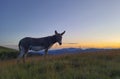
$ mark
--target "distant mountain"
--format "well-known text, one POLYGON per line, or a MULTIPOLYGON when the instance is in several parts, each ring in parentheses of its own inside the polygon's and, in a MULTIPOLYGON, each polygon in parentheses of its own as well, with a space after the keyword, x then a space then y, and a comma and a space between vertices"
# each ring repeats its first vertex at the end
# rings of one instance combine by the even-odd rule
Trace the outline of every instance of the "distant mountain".
MULTIPOLYGON (((109 50, 107 49, 103 49, 91 48, 87 49, 73 48, 63 48, 63 49, 49 50, 48 53, 50 55, 55 55, 66 54, 79 53, 92 52, 94 52, 104 50, 109 50)), ((39 52, 34 51, 30 51, 29 53, 30 55, 35 54, 40 55, 44 55, 44 51, 37 51, 39 52)))
MULTIPOLYGON (((49 55, 53 55, 66 54, 79 53, 92 52, 94 52, 104 50, 109 50, 107 49, 92 48, 84 49, 78 48, 64 48, 60 49, 50 49, 48 52, 49 55)), ((11 48, 0 46, 0 52, 9 52, 7 51, 12 52, 14 51, 15 53, 17 50, 11 48)), ((29 51, 29 55, 34 55, 32 54, 37 55, 44 55, 44 50, 40 51, 29 51)))

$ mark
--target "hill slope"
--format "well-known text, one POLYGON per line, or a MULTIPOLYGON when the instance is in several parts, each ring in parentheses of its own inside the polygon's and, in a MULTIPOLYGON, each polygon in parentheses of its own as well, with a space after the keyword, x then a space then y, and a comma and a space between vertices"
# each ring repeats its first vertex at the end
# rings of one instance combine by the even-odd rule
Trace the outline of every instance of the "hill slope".
POLYGON ((8 48, 1 46, 0 47, 0 60, 9 59, 16 58, 16 57, 18 53, 18 51, 14 49, 8 48))
POLYGON ((41 57, 30 57, 27 59, 27 63, 22 64, 24 63, 17 64, 16 65, 15 60, 5 61, 0 62, 0 79, 120 79, 120 50, 107 50, 103 51, 99 51, 92 53, 94 52, 82 53, 72 54, 60 55, 54 56, 52 55, 45 58, 43 56, 41 57))
POLYGON ((0 47, 0 53, 3 52, 12 52, 17 51, 17 50, 5 47, 1 46, 0 47))

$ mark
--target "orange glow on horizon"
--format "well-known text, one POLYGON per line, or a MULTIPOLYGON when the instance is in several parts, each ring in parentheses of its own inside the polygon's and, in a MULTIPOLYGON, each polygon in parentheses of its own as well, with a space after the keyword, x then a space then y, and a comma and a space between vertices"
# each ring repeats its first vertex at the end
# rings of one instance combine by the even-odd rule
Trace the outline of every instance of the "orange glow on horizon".
POLYGON ((120 43, 112 42, 103 42, 99 43, 89 43, 81 44, 81 47, 84 48, 120 48, 120 43))
POLYGON ((53 48, 68 48, 72 47, 79 48, 120 48, 120 42, 104 42, 94 43, 96 42, 92 43, 86 43, 88 42, 84 43, 80 43, 72 44, 67 43, 69 44, 65 43, 61 46, 60 46, 57 44, 54 45, 53 48))

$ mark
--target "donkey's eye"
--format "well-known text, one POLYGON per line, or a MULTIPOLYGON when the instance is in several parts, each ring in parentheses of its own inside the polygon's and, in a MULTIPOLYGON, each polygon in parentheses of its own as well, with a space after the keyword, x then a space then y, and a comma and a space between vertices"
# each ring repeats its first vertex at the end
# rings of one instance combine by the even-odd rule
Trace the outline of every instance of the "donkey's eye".
POLYGON ((57 40, 60 41, 61 41, 62 38, 61 37, 57 37, 57 40))

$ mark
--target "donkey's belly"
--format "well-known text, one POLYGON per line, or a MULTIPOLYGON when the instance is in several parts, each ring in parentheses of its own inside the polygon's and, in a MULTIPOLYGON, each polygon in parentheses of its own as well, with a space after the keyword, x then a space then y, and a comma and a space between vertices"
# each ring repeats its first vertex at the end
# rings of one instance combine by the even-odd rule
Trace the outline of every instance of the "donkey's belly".
POLYGON ((30 46, 30 50, 38 51, 44 49, 44 47, 40 46, 30 46))

